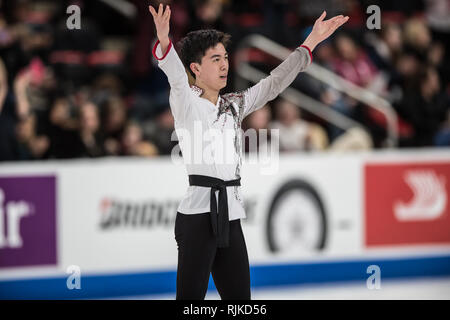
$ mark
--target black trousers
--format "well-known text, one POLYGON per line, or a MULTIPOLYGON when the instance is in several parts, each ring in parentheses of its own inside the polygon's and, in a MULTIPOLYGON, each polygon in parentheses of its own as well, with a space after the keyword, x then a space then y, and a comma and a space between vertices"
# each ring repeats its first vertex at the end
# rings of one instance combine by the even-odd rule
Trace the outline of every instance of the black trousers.
POLYGON ((207 291, 210 273, 212 273, 213 280, 221 298, 225 300, 250 300, 250 277, 248 256, 240 219, 230 221, 229 247, 223 248, 218 248, 216 238, 213 233, 210 217, 210 213, 192 214, 184 214, 177 212, 175 224, 175 237, 178 247, 178 255, 176 300, 204 300, 207 291))

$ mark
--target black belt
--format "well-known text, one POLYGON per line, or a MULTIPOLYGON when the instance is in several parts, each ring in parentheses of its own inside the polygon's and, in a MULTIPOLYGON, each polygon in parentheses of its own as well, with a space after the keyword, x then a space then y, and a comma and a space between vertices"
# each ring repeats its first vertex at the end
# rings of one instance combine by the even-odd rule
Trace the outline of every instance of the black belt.
POLYGON ((226 187, 231 186, 240 186, 240 178, 233 180, 225 181, 221 179, 202 175, 189 175, 189 184, 192 186, 211 187, 210 198, 210 213, 213 232, 218 240, 218 247, 228 247, 229 243, 229 221, 228 204, 226 187), (218 205, 216 201, 215 192, 219 190, 218 205))

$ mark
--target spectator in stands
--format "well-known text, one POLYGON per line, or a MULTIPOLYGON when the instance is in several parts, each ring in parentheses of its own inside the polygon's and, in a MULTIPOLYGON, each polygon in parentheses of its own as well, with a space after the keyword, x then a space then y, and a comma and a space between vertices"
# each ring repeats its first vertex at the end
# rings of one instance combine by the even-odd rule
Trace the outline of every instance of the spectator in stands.
POLYGON ((395 23, 387 23, 378 31, 380 32, 367 33, 367 40, 369 47, 368 51, 372 62, 375 64, 377 69, 390 73, 398 56, 403 51, 403 38, 402 31, 399 25, 395 23))
POLYGON ((425 23, 425 21, 419 18, 412 18, 405 22, 404 31, 404 38, 407 51, 414 53, 421 62, 425 62, 427 58, 427 54, 429 49, 432 42, 431 34, 429 29, 425 23))
MULTIPOLYGON (((356 85, 371 91, 379 95, 385 94, 387 85, 387 80, 371 61, 363 49, 348 35, 342 33, 336 36, 335 42, 337 51, 337 59, 335 60, 333 68, 335 72, 346 80, 356 85)), ((386 136, 386 131, 384 125, 377 122, 372 113, 371 109, 354 99, 344 95, 331 106, 336 110, 353 119, 367 127, 374 139, 374 146, 380 147, 386 136)), ((332 139, 336 138, 343 131, 330 125, 330 130, 332 139)))
POLYGON ((389 87, 391 96, 390 100, 392 103, 396 103, 404 97, 406 91, 410 91, 414 89, 415 82, 414 84, 415 79, 417 79, 420 68, 420 63, 416 56, 412 54, 407 52, 403 52, 398 58, 395 64, 393 72, 393 77, 391 78, 389 87))
POLYGON ((153 142, 158 150, 159 155, 170 155, 174 147, 178 143, 177 137, 175 133, 174 122, 173 116, 169 107, 168 107, 162 112, 156 116, 156 118, 146 122, 143 125, 144 137, 148 140, 153 142))
POLYGON ((82 145, 79 137, 78 130, 79 123, 73 116, 75 108, 70 102, 68 98, 64 96, 56 96, 51 106, 49 114, 49 122, 47 130, 47 134, 50 140, 50 144, 48 157, 51 158, 64 159, 78 157, 82 152, 82 145))
POLYGON ((126 125, 121 139, 121 150, 120 155, 129 156, 145 156, 149 157, 158 155, 158 151, 155 145, 143 139, 143 134, 141 126, 137 122, 133 121, 129 121, 126 125))
POLYGON ((370 61, 364 51, 359 48, 353 39, 349 36, 342 33, 337 35, 335 41, 337 52, 337 57, 334 62, 333 65, 335 72, 347 80, 361 87, 370 87, 373 82, 378 71, 374 64, 370 61))
POLYGON ((103 138, 99 130, 100 126, 100 123, 98 106, 91 101, 87 101, 80 106, 79 115, 80 127, 79 131, 79 135, 81 142, 82 147, 80 151, 79 157, 99 157, 104 155, 103 142, 103 138))
POLYGON ((22 118, 21 118, 16 127, 16 133, 18 152, 18 160, 31 160, 40 159, 44 157, 48 150, 50 142, 48 137, 45 135, 37 135, 36 130, 36 116, 32 113, 22 118))
POLYGON ((399 115, 411 125, 413 129, 413 135, 409 142, 409 146, 413 146, 417 147, 433 145, 435 139, 440 139, 435 136, 443 134, 448 128, 447 119, 450 108, 450 103, 447 95, 441 91, 439 76, 436 70, 432 67, 425 67, 418 75, 416 87, 411 91, 406 93, 400 106, 398 107, 399 115))
MULTIPOLYGON (((444 85, 445 90, 445 84, 449 85, 450 79, 450 62, 445 58, 447 54, 450 57, 446 51, 446 48, 443 43, 439 42, 433 42, 429 50, 427 58, 427 63, 432 66, 438 71, 441 81, 444 85)), ((450 90, 450 87, 446 88, 450 90)))
POLYGON ((324 150, 328 145, 328 138, 325 130, 315 123, 305 121, 301 117, 300 109, 294 104, 284 99, 281 98, 277 101, 275 110, 277 119, 270 124, 270 128, 279 130, 280 142, 280 151, 285 152, 312 150, 324 150))
POLYGON ((120 142, 125 126, 127 119, 127 112, 125 104, 122 98, 115 95, 108 98, 106 102, 103 104, 101 113, 102 115, 102 131, 104 138, 104 146, 105 152, 109 155, 118 155, 120 150, 120 142))
MULTIPOLYGON (((425 3, 425 16, 432 35, 433 41, 438 44, 437 47, 443 47, 443 55, 442 62, 438 65, 433 64, 439 71, 441 80, 445 88, 450 82, 450 41, 448 40, 450 37, 450 2, 447 0, 427 0, 425 3)), ((441 51, 441 48, 434 49, 437 45, 433 45, 429 53, 429 60, 430 60, 430 55, 437 55, 436 51, 441 51)), ((435 60, 432 57, 431 60, 435 60)), ((448 91, 450 88, 447 88, 448 91)))
POLYGON ((244 131, 244 138, 243 142, 244 146, 244 151, 247 153, 253 153, 257 152, 261 150, 265 151, 270 149, 271 135, 270 127, 271 115, 271 108, 269 103, 268 103, 260 109, 255 111, 246 117, 243 122, 242 127, 244 131))

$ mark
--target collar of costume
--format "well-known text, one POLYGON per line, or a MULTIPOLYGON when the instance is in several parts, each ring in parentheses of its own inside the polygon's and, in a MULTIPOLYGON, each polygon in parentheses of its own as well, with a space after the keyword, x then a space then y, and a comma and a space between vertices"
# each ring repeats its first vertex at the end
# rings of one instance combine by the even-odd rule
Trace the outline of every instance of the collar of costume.
POLYGON ((201 88, 195 85, 191 85, 190 87, 193 92, 196 96, 201 96, 204 92, 205 91, 201 88))

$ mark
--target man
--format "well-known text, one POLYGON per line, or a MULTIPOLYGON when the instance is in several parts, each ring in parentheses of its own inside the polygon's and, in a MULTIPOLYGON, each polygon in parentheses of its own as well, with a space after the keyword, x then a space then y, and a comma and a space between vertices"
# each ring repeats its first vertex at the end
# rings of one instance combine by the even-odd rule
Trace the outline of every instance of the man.
POLYGON ((192 140, 179 137, 179 143, 185 162, 193 156, 195 161, 186 163, 190 186, 184 198, 179 205, 175 223, 175 236, 178 246, 177 289, 176 299, 205 299, 210 272, 222 299, 250 299, 250 280, 248 256, 240 221, 245 216, 240 187, 240 173, 242 149, 240 130, 242 120, 250 113, 262 107, 281 93, 312 61, 312 52, 316 45, 328 37, 340 26, 347 21, 348 17, 338 16, 324 22, 325 11, 315 23, 312 31, 303 44, 291 53, 287 59, 271 72, 269 76, 244 92, 219 95, 220 90, 226 86, 229 65, 226 47, 229 41, 229 35, 215 30, 202 30, 191 32, 181 40, 180 47, 181 60, 174 49, 169 36, 170 7, 160 4, 157 12, 151 5, 149 9, 154 19, 158 40, 153 50, 153 54, 158 61, 160 67, 166 74, 171 88, 169 99, 171 109, 174 117, 177 136, 181 133, 193 135, 196 143, 200 137, 215 135, 217 139, 208 146, 199 148, 192 140), (195 79, 194 86, 189 86, 185 66, 195 79), (209 157, 209 161, 205 161, 204 156, 209 157), (224 161, 223 156, 227 157, 228 161, 224 161))

